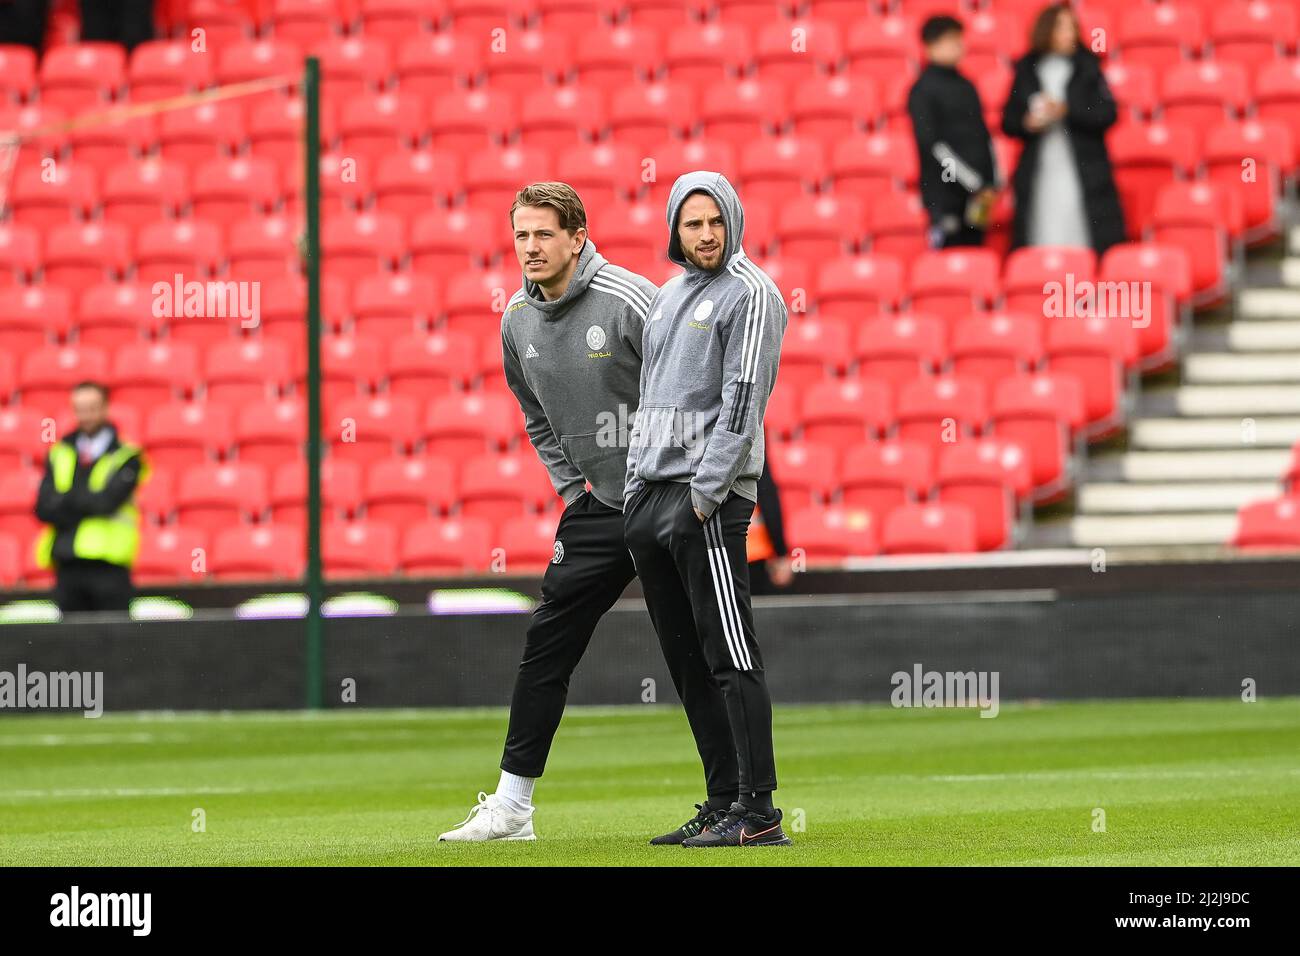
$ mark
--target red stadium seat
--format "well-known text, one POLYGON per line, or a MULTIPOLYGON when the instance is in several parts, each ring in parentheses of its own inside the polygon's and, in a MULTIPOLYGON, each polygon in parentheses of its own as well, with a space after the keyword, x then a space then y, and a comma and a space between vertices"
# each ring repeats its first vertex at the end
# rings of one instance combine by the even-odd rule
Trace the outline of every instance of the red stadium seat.
MULTIPOLYGON (((280 168, 296 172, 290 183, 297 183, 296 171, 300 168, 305 126, 305 111, 302 97, 278 96, 258 97, 248 111, 247 132, 251 155, 274 162, 280 168)), ((322 101, 320 119, 322 149, 334 142, 337 136, 336 103, 332 99, 322 101)))
POLYGON ((865 239, 863 204, 851 196, 819 195, 821 196, 792 198, 781 206, 776 228, 779 248, 783 257, 819 262, 830 260, 855 250, 865 239))
POLYGON ((254 13, 243 3, 231 3, 226 0, 190 0, 187 21, 190 27, 202 29, 206 44, 210 44, 213 49, 240 42, 251 36, 256 28, 254 13))
POLYGON ((656 30, 627 22, 614 25, 600 25, 590 29, 575 31, 575 45, 572 64, 578 82, 584 87, 609 90, 633 88, 642 77, 652 75, 658 68, 663 56, 661 34, 656 30))
POLYGON ((325 574, 329 578, 392 574, 397 569, 397 551, 398 535, 394 526, 384 522, 369 520, 353 521, 332 521, 324 523, 322 530, 322 555, 325 574))
POLYGON ((1044 373, 1006 378, 995 388, 992 409, 992 433, 997 437, 1017 442, 1028 454, 1036 499, 1043 502, 1055 500, 1063 495, 1068 488, 1072 477, 1068 470, 1072 447, 1071 434, 1082 428, 1086 420, 1083 389, 1076 376, 1059 373, 1044 373))
POLYGON ((1254 95, 1256 115, 1257 119, 1275 121, 1284 125, 1290 130, 1293 143, 1300 145, 1300 56, 1266 63, 1260 68, 1255 80, 1254 95))
POLYGON ((507 446, 522 429, 522 419, 517 405, 510 397, 494 394, 465 393, 436 399, 430 406, 424 429, 429 453, 459 460, 507 446))
POLYGON ((867 207, 868 227, 872 239, 871 250, 874 254, 893 256, 909 263, 929 248, 928 237, 929 221, 917 195, 910 193, 894 193, 879 196, 867 207))
POLYGON ((232 444, 231 410, 225 405, 207 401, 163 404, 152 408, 148 413, 145 422, 144 440, 150 466, 179 472, 191 466, 197 466, 223 456, 232 444))
POLYGON ((374 188, 377 210, 405 216, 410 209, 419 209, 435 201, 446 205, 463 190, 461 156, 426 150, 404 150, 380 158, 374 181, 374 188))
POLYGON ((34 408, 20 405, 12 407, 0 407, 0 473, 9 473, 42 463, 49 444, 44 441, 43 424, 44 415, 34 408))
MULTIPOLYGON (((324 415, 332 421, 339 402, 360 395, 372 393, 383 374, 383 352, 378 341, 348 336, 327 336, 322 340, 321 357, 321 390, 324 415)), ((306 370, 299 368, 299 388, 306 386, 302 376, 306 370)))
POLYGON ((841 481, 843 502, 846 507, 864 510, 871 514, 877 528, 882 527, 884 519, 890 511, 903 504, 925 498, 934 482, 933 452, 927 444, 890 440, 882 443, 867 444, 849 448, 845 455, 841 481))
POLYGON ((838 562, 846 558, 873 556, 879 552, 877 521, 869 511, 849 507, 835 506, 831 507, 809 507, 794 511, 789 522, 788 537, 792 546, 802 550, 811 565, 838 562))
POLYGON ((300 264, 300 254, 296 243, 303 227, 299 221, 284 215, 251 216, 235 222, 229 226, 227 252, 230 278, 245 281, 261 281, 290 276, 296 273, 300 264))
POLYGON ((385 86, 394 69, 388 43, 379 38, 365 35, 352 35, 346 37, 334 36, 315 46, 311 52, 320 58, 323 96, 331 98, 352 96, 385 86))
POLYGON ((890 193, 899 193, 905 185, 916 182, 919 168, 915 145, 899 134, 890 132, 881 132, 847 138, 836 142, 829 161, 829 176, 837 193, 846 192, 866 203, 869 210, 874 199, 884 199, 890 193))
MULTIPOLYGON (((57 340, 65 340, 70 329, 72 312, 71 297, 66 289, 55 286, 34 286, 12 291, 0 297, 0 347, 10 350, 15 356, 24 355, 23 361, 33 357, 30 353, 57 340)), ((68 352, 62 357, 69 360, 74 353, 68 352)))
POLYGON ((392 457, 374 461, 365 472, 364 499, 367 518, 391 522, 399 526, 408 527, 426 518, 432 513, 447 512, 455 501, 454 471, 450 461, 426 456, 392 457))
POLYGON ((241 463, 203 464, 181 472, 177 489, 177 513, 179 523, 192 526, 213 534, 264 512, 268 504, 266 472, 259 465, 241 463))
POLYGON ((493 539, 499 549, 502 566, 498 568, 494 554, 494 569, 500 573, 541 572, 551 563, 554 555, 554 544, 559 514, 552 512, 547 514, 517 516, 503 522, 493 539))
POLYGON ((996 253, 987 249, 950 249, 924 253, 913 262, 910 279, 910 297, 913 308, 935 314, 950 322, 974 309, 988 309, 999 294, 999 260, 996 253))
POLYGON ((251 215, 269 212, 279 200, 280 192, 278 169, 270 160, 257 158, 239 157, 207 161, 195 171, 191 193, 194 215, 226 227, 251 215))
POLYGON ((124 50, 120 45, 103 42, 85 42, 53 47, 46 52, 40 66, 40 84, 42 101, 69 112, 87 112, 106 104, 113 94, 124 85, 126 58, 124 50))
POLYGON ((224 580, 243 580, 267 578, 295 579, 301 577, 305 564, 305 546, 301 528, 278 525, 246 525, 213 531, 213 543, 209 569, 213 578, 224 580))
POLYGON ((485 519, 496 525, 526 512, 538 511, 558 500, 545 469, 531 448, 517 453, 481 455, 467 461, 462 471, 459 484, 462 515, 485 519))
POLYGON ((834 24, 816 18, 785 20, 765 16, 756 27, 754 49, 754 60, 758 76, 789 86, 834 70, 843 57, 843 48, 839 32, 834 24), (796 36, 799 40, 797 47, 793 40, 796 36))
POLYGON ((1069 295, 1071 289, 1083 290, 1095 280, 1096 256, 1091 249, 1064 247, 1032 246, 1017 249, 1008 256, 1004 266, 1003 282, 1004 306, 1007 310, 1048 318, 1073 306, 1074 298, 1069 295))
POLYGON ((1175 65, 1162 74, 1163 114, 1166 122, 1185 124, 1200 128, 1215 125, 1244 112, 1249 99, 1248 78, 1245 69, 1236 63, 1215 60, 1175 65))
POLYGON ((946 354, 946 330, 943 322, 931 315, 910 312, 897 315, 880 316, 866 321, 860 328, 855 350, 861 376, 889 383, 893 390, 904 384, 934 373, 942 363, 946 354))
MULTIPOLYGON (((458 273, 454 273, 445 290, 444 311, 448 330, 468 333, 477 339, 485 338, 490 332, 499 332, 502 313, 514 291, 519 288, 520 274, 517 267, 509 270, 504 268, 468 271, 463 269, 458 273)), ((497 230, 502 231, 498 222, 497 230)))
POLYGON ((144 409, 169 402, 174 399, 196 391, 199 379, 198 351, 191 343, 163 340, 152 342, 135 342, 119 347, 115 353, 111 380, 114 401, 144 409))
POLYGON ((445 12, 444 0, 360 0, 360 16, 364 35, 384 40, 394 45, 421 33, 431 33, 433 25, 445 12))
POLYGON ((377 395, 345 399, 338 403, 336 412, 338 427, 332 436, 331 453, 335 458, 364 462, 391 455, 408 453, 415 444, 419 433, 417 407, 413 400, 401 396, 377 395))
POLYGON ((837 379, 815 383, 804 394, 803 411, 804 438, 808 441, 840 448, 850 447, 880 437, 893 421, 893 398, 890 386, 883 382, 866 379, 837 379))
POLYGON ((893 257, 870 254, 843 256, 824 263, 819 269, 817 284, 817 300, 818 316, 826 318, 860 320, 885 312, 896 312, 903 295, 903 265, 893 257))
POLYGON ((1297 35, 1297 18, 1300 14, 1295 7, 1283 2, 1258 2, 1254 0, 1240 0, 1223 5, 1213 11, 1209 33, 1216 61, 1237 63, 1252 68, 1282 56, 1288 47, 1293 48, 1297 35))
POLYGON ((571 59, 571 43, 569 35, 563 31, 544 29, 512 30, 509 42, 485 59, 487 87, 517 95, 528 93, 548 84, 555 83, 566 69, 571 59))
POLYGON ((465 160, 464 186, 466 202, 469 207, 497 213, 500 223, 499 211, 508 208, 520 186, 524 169, 548 178, 552 178, 553 158, 548 151, 539 148, 510 145, 476 150, 469 153, 465 160))
POLYGON ((1116 182, 1122 202, 1128 234, 1133 238, 1139 237, 1147 226, 1154 208, 1156 192, 1182 175, 1188 175, 1197 163, 1198 153, 1195 134, 1187 127, 1156 122, 1147 124, 1122 124, 1115 127, 1108 136, 1108 146, 1113 163, 1116 182))
POLYGON ((1300 549, 1300 502, 1292 496, 1249 503, 1239 511, 1238 526, 1233 539, 1234 546, 1245 549, 1300 549))
POLYGON ((714 84, 740 74, 754 56, 749 30, 739 25, 716 22, 683 26, 667 34, 663 61, 671 80, 696 85, 714 84))
POLYGON ((1055 319, 1047 325, 1046 350, 1049 370, 1075 375, 1082 388, 1090 440, 1105 437, 1117 431, 1123 424, 1125 412, 1122 404, 1126 358, 1136 347, 1136 338, 1129 320, 1094 315, 1087 317, 1071 317, 1055 319))
POLYGON ((517 96, 503 91, 481 88, 470 90, 457 90, 439 95, 433 100, 431 140, 433 148, 464 154, 497 146, 507 138, 509 132, 517 128, 519 119, 517 96))
POLYGON ((205 367, 206 397, 209 402, 220 402, 240 406, 272 399, 294 379, 296 370, 291 363, 291 353, 284 343, 271 339, 234 339, 217 343, 205 354, 205 367))
POLYGON ((406 252, 402 221, 388 214, 366 212, 355 214, 340 214, 323 222, 321 239, 322 261, 335 274, 345 278, 357 279, 387 269, 393 269, 406 252))
POLYGON ((40 233, 36 228, 11 223, 0 223, 0 288, 15 284, 29 282, 40 266, 40 233))
POLYGON ((850 349, 850 336, 848 324, 837 320, 805 318, 791 323, 787 327, 783 343, 779 379, 783 384, 802 389, 825 378, 836 370, 842 370, 848 362, 850 349))
POLYGON ((44 277, 47 282, 65 287, 85 287, 122 276, 128 271, 131 262, 128 229, 117 222, 91 222, 60 225, 50 230, 44 262, 44 277))
POLYGON ((501 214, 493 215, 486 211, 463 208, 433 209, 421 215, 412 222, 409 246, 412 270, 421 274, 457 275, 474 266, 481 265, 509 246, 509 232, 502 227, 501 214))
POLYGON ((803 80, 794 88, 789 110, 792 132, 819 142, 829 151, 839 142, 865 134, 881 118, 877 89, 874 81, 843 75, 809 77, 803 80))
POLYGON ((404 573, 420 576, 432 576, 487 571, 491 558, 491 532, 489 524, 481 519, 440 518, 423 521, 407 527, 402 540, 399 562, 404 573))
MULTIPOLYGON (((675 80, 632 84, 615 92, 610 99, 609 124, 613 140, 641 151, 645 154, 666 140, 682 138, 696 115, 697 92, 691 84, 675 80)), ((671 175, 667 169, 661 173, 661 180, 671 175)))
POLYGON ((781 387, 780 380, 769 397, 765 413, 764 424, 769 442, 789 440, 800 427, 799 391, 789 387, 781 387))
POLYGON ((216 78, 219 84, 231 84, 261 79, 280 78, 295 80, 302 75, 302 56, 298 45, 279 38, 238 42, 220 47, 216 78))
POLYGON ((335 35, 336 26, 344 23, 345 15, 344 10, 353 6, 340 0, 273 0, 270 26, 276 38, 307 48, 326 40, 335 35))
POLYGON ((1163 188, 1157 196, 1152 218, 1152 237, 1156 242, 1180 247, 1187 253, 1191 271, 1194 299, 1199 304, 1212 304, 1222 300, 1227 293, 1228 234, 1230 229, 1225 222, 1223 199, 1228 195, 1208 183, 1198 181, 1190 183, 1175 183, 1163 188))
POLYGON ((460 84, 481 73, 484 51, 479 39, 461 31, 443 31, 409 36, 397 47, 396 68, 400 88, 429 100, 440 95, 454 92, 460 84))
MULTIPOLYGON (((199 580, 206 576, 208 543, 209 537, 202 529, 179 526, 154 527, 146 525, 142 528, 138 553, 132 567, 132 576, 135 583, 148 586, 157 584, 184 583, 199 580)), ((155 480, 151 476, 149 485, 155 480)))
POLYGON ((41 526, 34 514, 34 507, 42 477, 42 468, 30 467, 0 475, 0 535, 11 535, 22 541, 31 541, 41 526))
POLYGON ((97 170, 102 175, 117 165, 134 161, 150 151, 157 138, 155 116, 143 115, 106 123, 91 124, 70 130, 68 136, 73 160, 79 165, 97 170))
POLYGON ((1193 6, 1174 3, 1132 5, 1119 19, 1118 44, 1123 60, 1143 63, 1157 70, 1164 70, 1200 52, 1204 42, 1204 32, 1200 11, 1193 6))
POLYGON ((953 443, 944 448, 939 458, 936 480, 939 501, 944 504, 965 504, 975 518, 976 546, 978 550, 995 550, 1011 545, 1017 514, 1017 496, 1028 496, 1032 481, 1028 454, 1016 443, 996 438, 953 443))
POLYGON ((376 163, 383 156, 401 149, 408 149, 417 144, 430 126, 426 105, 419 97, 408 93, 393 92, 355 96, 345 101, 340 115, 339 128, 342 139, 341 150, 348 156, 361 158, 376 163))
POLYGON ((37 60, 36 52, 25 46, 5 43, 0 45, 0 93, 7 98, 18 100, 27 100, 35 88, 37 60))
POLYGON ((98 204, 98 196, 93 174, 90 168, 75 166, 71 163, 58 163, 49 171, 40 165, 21 168, 14 174, 9 199, 11 219, 14 223, 45 231, 78 219, 88 218, 89 210, 98 204))
POLYGON ((783 508, 789 509, 793 506, 805 506, 814 501, 827 501, 838 484, 835 449, 828 445, 805 442, 790 442, 768 445, 766 449, 769 467, 780 491, 783 508))
POLYGON ((905 441, 923 442, 937 452, 942 446, 979 432, 988 418, 985 387, 978 379, 946 375, 919 379, 903 384, 899 389, 897 402, 898 438, 905 441))
MULTIPOLYGON (((20 557, 20 550, 19 539, 9 534, 0 535, 0 588, 9 588, 14 586, 21 576, 22 564, 20 557)), ((0 49, 0 56, 4 51, 0 49)))
POLYGON ((186 171, 183 166, 163 160, 146 159, 111 168, 105 176, 101 193, 104 219, 132 226, 138 226, 163 218, 177 215, 189 198, 186 171))
POLYGON ((953 331, 951 350, 951 370, 954 374, 977 379, 985 385, 987 395, 993 395, 1001 380, 1036 367, 1043 357, 1043 342, 1040 322, 1031 316, 1014 313, 999 312, 988 314, 974 314, 958 322, 953 331))
POLYGON ((161 157, 192 167, 208 160, 233 153, 245 137, 244 104, 237 100, 221 100, 201 103, 189 109, 163 111, 160 117, 158 136, 161 157))
POLYGON ((881 543, 881 552, 885 554, 945 553, 961 553, 977 551, 978 541, 975 518, 968 506, 960 504, 929 503, 925 504, 906 504, 895 509, 886 517, 881 543))
MULTIPOLYGON (((362 488, 362 467, 356 462, 327 457, 321 461, 320 479, 322 514, 326 520, 355 517, 360 511, 363 499, 362 488)), ((303 458, 284 462, 273 467, 269 502, 273 522, 306 527, 307 463, 303 458)))
POLYGON ((1104 68, 1104 75, 1112 94, 1121 110, 1127 110, 1131 118, 1140 121, 1147 121, 1153 116, 1159 105, 1155 71, 1149 66, 1140 62, 1108 61, 1104 68))
POLYGON ((135 502, 144 520, 142 525, 146 528, 169 524, 176 509, 176 476, 170 469, 157 467, 150 453, 149 462, 150 468, 147 480, 139 484, 136 491, 135 502))
POLYGON ((354 286, 352 312, 356 320, 355 331, 358 335, 388 340, 411 335, 426 328, 440 310, 436 287, 429 277, 417 274, 396 273, 365 277, 354 286))
POLYGON ((210 85, 214 72, 212 56, 206 51, 194 51, 192 42, 162 39, 142 42, 131 51, 128 68, 128 79, 132 101, 137 103, 174 97, 196 89, 203 89, 210 85))
MULTIPOLYGON (((583 196, 589 210, 594 210, 633 198, 640 189, 644 158, 628 146, 618 143, 600 143, 571 147, 562 151, 556 156, 555 174, 560 180, 569 183, 583 196)), ((502 201, 497 208, 508 208, 515 191, 507 190, 509 196, 502 195, 502 201)))
POLYGON ((301 398, 282 398, 272 402, 259 402, 240 407, 235 423, 234 440, 240 462, 247 464, 259 464, 265 468, 272 468, 280 463, 303 454, 304 443, 307 439, 307 412, 301 398))
POLYGON ((909 17, 898 15, 858 17, 850 29, 845 45, 849 75, 869 78, 879 83, 892 77, 912 75, 916 72, 920 60, 919 25, 909 17))
POLYGON ((221 231, 216 224, 200 220, 188 220, 160 221, 144 227, 137 233, 135 253, 138 279, 145 282, 173 282, 176 274, 180 274, 184 282, 201 281, 214 274, 224 257, 221 231))
MULTIPOLYGON (((92 347, 66 346, 47 346, 26 352, 21 360, 17 384, 24 405, 45 412, 64 408, 68 401, 68 392, 77 383, 87 380, 106 380, 108 365, 104 352, 92 347)), ((0 326, 5 325, 5 318, 0 313, 0 326)), ((0 302, 0 310, 7 303, 0 302)))
POLYGON ((472 338, 462 333, 437 332, 429 334, 417 334, 397 339, 392 342, 388 362, 389 392, 394 395, 407 397, 422 402, 449 395, 473 376, 473 365, 471 359, 474 343, 472 338))
POLYGON ((1281 232, 1277 214, 1277 198, 1281 193, 1285 173, 1295 165, 1294 141, 1289 128, 1271 120, 1249 120, 1239 123, 1226 123, 1210 129, 1205 138, 1205 162, 1211 183, 1225 192, 1235 192, 1239 197, 1245 220, 1245 239, 1252 244, 1271 241, 1281 232))

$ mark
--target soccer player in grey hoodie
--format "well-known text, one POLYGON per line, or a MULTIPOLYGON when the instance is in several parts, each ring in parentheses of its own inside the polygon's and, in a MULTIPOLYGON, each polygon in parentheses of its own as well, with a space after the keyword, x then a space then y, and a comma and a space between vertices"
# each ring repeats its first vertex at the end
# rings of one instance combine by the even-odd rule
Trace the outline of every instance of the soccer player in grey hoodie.
MULTIPOLYGON (((570 677, 587 647, 597 622, 621 595, 636 573, 625 541, 622 509, 628 444, 627 423, 636 410, 641 369, 643 325, 657 288, 648 279, 606 261, 587 236, 585 210, 576 192, 565 183, 542 182, 521 189, 510 212, 524 284, 507 303, 501 326, 505 376, 525 415, 527 434, 565 505, 542 587, 542 601, 532 615, 513 695, 499 783, 494 795, 483 794, 461 826, 440 836, 443 841, 534 840, 532 795, 563 713, 570 677)), ((699 652, 675 643, 665 648, 666 662, 693 731, 706 774, 707 803, 731 803, 737 792, 739 773, 722 692, 699 652)), ((676 843, 699 830, 687 827, 655 840, 676 843)))
POLYGON ((699 647, 722 688, 739 765, 739 800, 698 834, 683 841, 684 847, 788 845, 772 795, 777 785, 771 731, 771 703, 755 633, 750 602, 746 538, 764 462, 763 418, 776 377, 788 313, 775 283, 744 253, 744 212, 735 190, 721 173, 698 171, 679 176, 670 191, 667 212, 669 258, 685 268, 658 291, 645 326, 639 402, 628 458, 625 510, 626 537, 661 644, 699 647))

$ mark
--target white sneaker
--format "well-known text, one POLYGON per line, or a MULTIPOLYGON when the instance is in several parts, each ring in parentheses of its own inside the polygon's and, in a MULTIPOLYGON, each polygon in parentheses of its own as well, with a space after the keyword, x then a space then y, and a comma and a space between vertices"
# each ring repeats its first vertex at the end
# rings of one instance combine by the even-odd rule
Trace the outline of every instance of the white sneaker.
POLYGON ((532 822, 532 808, 526 813, 516 813, 504 806, 495 794, 489 795, 481 791, 478 795, 478 803, 472 808, 465 820, 455 828, 440 835, 439 841, 481 842, 492 840, 536 840, 532 822))

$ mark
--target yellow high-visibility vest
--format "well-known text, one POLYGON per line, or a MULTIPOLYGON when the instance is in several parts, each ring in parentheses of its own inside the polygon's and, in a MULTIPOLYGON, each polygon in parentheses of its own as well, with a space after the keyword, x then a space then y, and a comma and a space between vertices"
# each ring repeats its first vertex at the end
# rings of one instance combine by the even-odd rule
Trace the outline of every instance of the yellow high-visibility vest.
MULTIPOLYGON (((117 511, 108 516, 88 516, 81 519, 74 533, 73 552, 77 558, 101 560, 129 567, 135 559, 139 542, 138 515, 133 494, 117 511)), ((141 453, 139 447, 124 443, 115 451, 102 455, 92 467, 87 480, 89 491, 101 492, 117 471, 131 458, 141 453)), ((49 466, 54 486, 59 493, 66 493, 71 489, 78 458, 75 448, 62 441, 50 449, 49 466)), ((36 542, 36 561, 40 568, 51 568, 55 528, 47 526, 36 542)), ((140 480, 146 479, 147 469, 142 461, 140 480)))

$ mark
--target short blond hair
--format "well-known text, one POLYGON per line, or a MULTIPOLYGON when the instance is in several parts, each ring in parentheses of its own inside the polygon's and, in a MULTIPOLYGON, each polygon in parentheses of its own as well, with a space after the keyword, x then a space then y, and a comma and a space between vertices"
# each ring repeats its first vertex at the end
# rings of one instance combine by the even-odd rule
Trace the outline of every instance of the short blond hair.
POLYGON ((587 226, 585 209, 581 200, 576 191, 568 184, 561 182, 538 182, 526 186, 518 191, 510 210, 510 220, 513 228, 513 214, 520 206, 547 207, 552 208, 556 211, 560 228, 572 233, 587 226))

